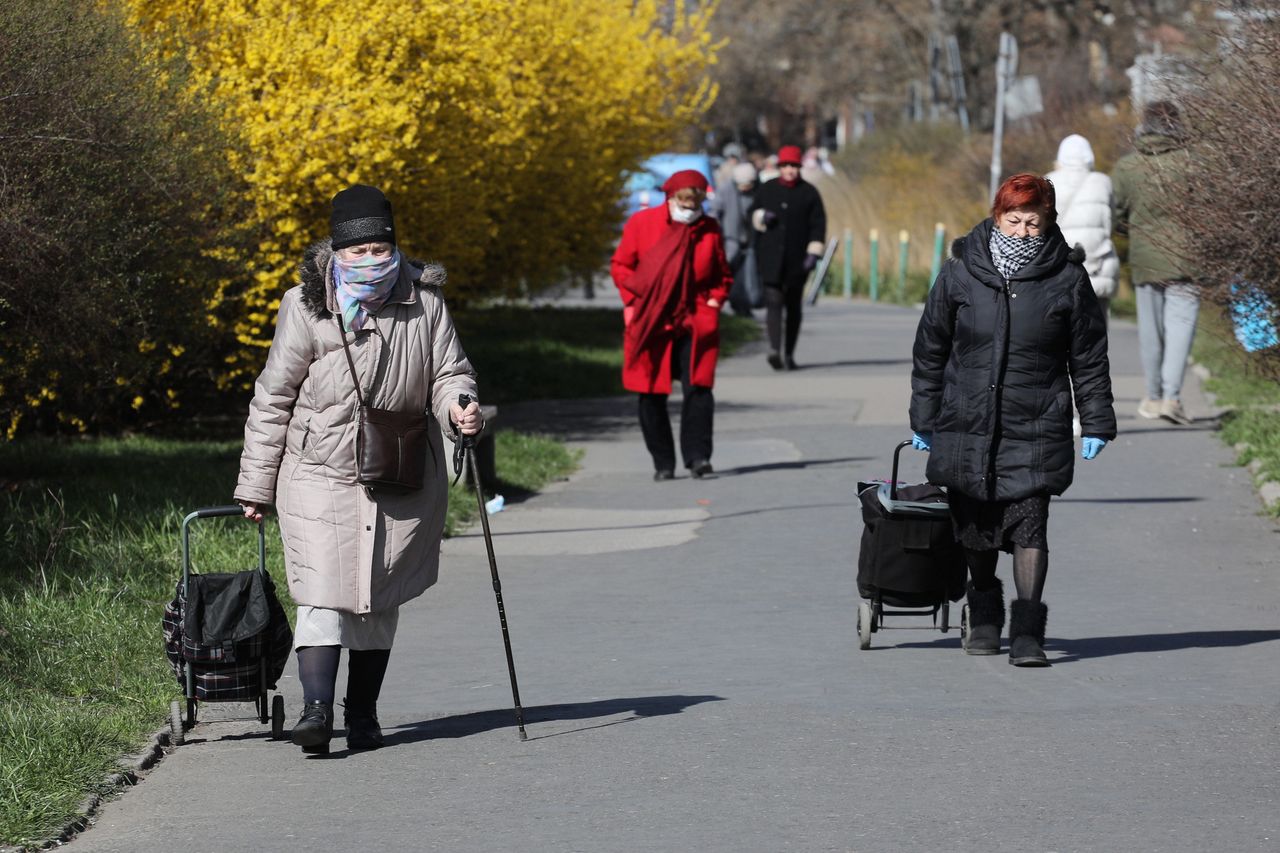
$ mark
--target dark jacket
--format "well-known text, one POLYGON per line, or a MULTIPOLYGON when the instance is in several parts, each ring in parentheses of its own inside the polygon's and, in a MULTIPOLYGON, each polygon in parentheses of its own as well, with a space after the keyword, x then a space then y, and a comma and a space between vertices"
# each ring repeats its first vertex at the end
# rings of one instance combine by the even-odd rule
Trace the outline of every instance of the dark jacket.
POLYGON ((813 185, 801 180, 791 187, 784 186, 780 180, 774 179, 757 188, 750 210, 753 216, 757 210, 772 211, 778 217, 762 232, 758 233, 756 252, 762 281, 773 284, 804 275, 803 264, 807 253, 822 255, 825 243, 826 223, 825 211, 819 192, 813 185))
POLYGON ((1083 434, 1111 440, 1116 435, 1104 316, 1083 266, 1083 252, 1069 249, 1056 225, 1051 228, 1041 253, 1006 283, 993 264, 988 247, 993 222, 989 218, 957 241, 928 298, 915 338, 910 424, 915 432, 933 434, 927 470, 928 480, 983 500, 1014 500, 1037 494, 1061 494, 1072 483, 1074 460, 1071 396, 1073 386, 1083 434))
POLYGON ((1151 282, 1193 279, 1196 273, 1188 259, 1190 242, 1185 232, 1164 208, 1176 199, 1171 198, 1182 173, 1189 167, 1190 155, 1179 135, 1165 131, 1140 129, 1134 143, 1136 150, 1122 157, 1113 168, 1113 226, 1118 233, 1129 235, 1128 259, 1133 284, 1151 282))

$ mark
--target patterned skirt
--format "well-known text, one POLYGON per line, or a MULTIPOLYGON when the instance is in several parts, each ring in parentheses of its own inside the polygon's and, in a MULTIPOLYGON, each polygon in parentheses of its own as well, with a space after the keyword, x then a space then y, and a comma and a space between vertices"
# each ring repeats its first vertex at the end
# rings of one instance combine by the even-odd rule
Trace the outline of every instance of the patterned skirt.
POLYGON ((1001 550, 1011 554, 1014 546, 1047 550, 1047 529, 1049 494, 1035 495, 1014 501, 986 501, 973 498, 953 490, 949 495, 950 509, 957 541, 966 549, 978 551, 1001 550))

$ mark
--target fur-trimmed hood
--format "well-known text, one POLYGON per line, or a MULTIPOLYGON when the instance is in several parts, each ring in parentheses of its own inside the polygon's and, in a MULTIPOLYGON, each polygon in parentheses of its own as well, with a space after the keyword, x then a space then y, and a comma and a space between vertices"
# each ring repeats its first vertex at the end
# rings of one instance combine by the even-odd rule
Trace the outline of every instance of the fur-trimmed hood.
MULTIPOLYGON (((328 239, 314 243, 305 250, 299 269, 302 305, 314 317, 324 319, 332 315, 329 296, 329 271, 333 253, 328 239)), ((402 257, 399 280, 388 299, 389 303, 413 301, 414 296, 412 290, 413 286, 443 287, 447 278, 445 269, 441 264, 402 257)))

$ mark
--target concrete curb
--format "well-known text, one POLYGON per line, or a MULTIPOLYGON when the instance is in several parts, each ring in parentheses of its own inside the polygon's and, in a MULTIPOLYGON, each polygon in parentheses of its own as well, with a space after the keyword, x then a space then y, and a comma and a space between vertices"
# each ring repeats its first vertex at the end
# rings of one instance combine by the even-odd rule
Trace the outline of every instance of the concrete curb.
POLYGON ((86 795, 75 811, 75 815, 53 836, 37 844, 22 846, 0 846, 0 853, 23 853, 27 851, 50 849, 62 846, 91 825, 104 802, 122 791, 139 783, 150 769, 156 766, 172 747, 169 727, 165 726, 153 734, 142 751, 121 757, 119 761, 120 770, 106 776, 99 785, 99 791, 86 795))
MULTIPOLYGON (((1269 512, 1280 510, 1280 483, 1260 474, 1262 460, 1254 459, 1244 466, 1251 473, 1253 482, 1264 507, 1269 512)), ((1200 381, 1202 393, 1219 416, 1234 407, 1221 407, 1217 405, 1216 395, 1204 388, 1205 383, 1212 375, 1210 370, 1202 364, 1194 363, 1190 366, 1191 371, 1200 381)), ((1239 442, 1231 447, 1239 456, 1251 448, 1247 442, 1239 442)))

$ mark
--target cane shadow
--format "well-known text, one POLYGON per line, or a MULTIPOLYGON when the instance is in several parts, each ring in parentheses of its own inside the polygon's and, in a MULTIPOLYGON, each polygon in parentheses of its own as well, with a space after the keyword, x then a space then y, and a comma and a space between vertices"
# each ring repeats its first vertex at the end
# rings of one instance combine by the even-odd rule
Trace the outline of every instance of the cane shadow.
POLYGON ((898 359, 862 359, 803 363, 798 364, 795 370, 800 371, 850 367, 877 367, 910 365, 914 362, 909 358, 900 358, 898 359))
MULTIPOLYGON (((678 714, 693 706, 707 702, 724 701, 724 697, 712 695, 660 695, 530 707, 522 709, 526 727, 553 722, 600 720, 594 723, 543 734, 530 734, 529 740, 537 740, 642 720, 646 718, 678 714), (622 720, 604 720, 620 714, 630 714, 622 720)), ((497 729, 515 729, 514 709, 508 708, 453 715, 424 720, 398 727, 385 735, 386 746, 405 745, 425 741, 468 737, 497 729)))

